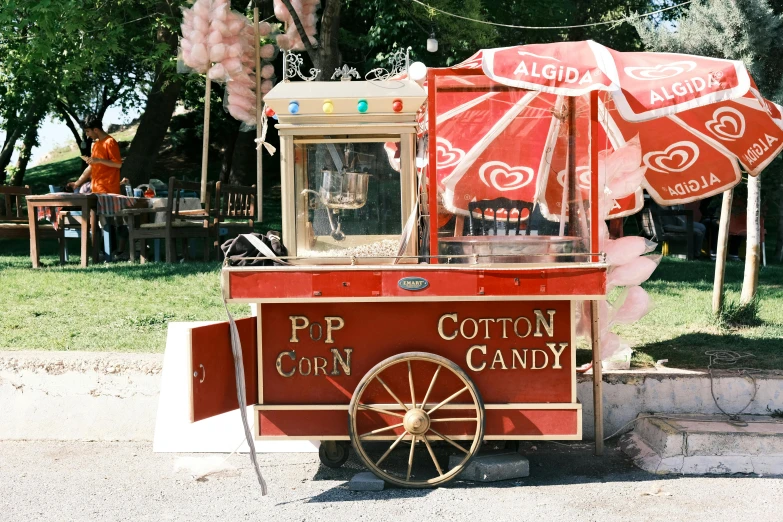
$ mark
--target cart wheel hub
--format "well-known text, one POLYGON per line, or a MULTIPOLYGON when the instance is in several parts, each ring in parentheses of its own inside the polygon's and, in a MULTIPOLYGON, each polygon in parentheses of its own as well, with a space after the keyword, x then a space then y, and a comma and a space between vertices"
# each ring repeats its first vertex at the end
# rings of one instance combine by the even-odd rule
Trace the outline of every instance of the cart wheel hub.
POLYGON ((430 427, 430 419, 426 412, 422 409, 415 408, 408 411, 405 415, 403 421, 404 428, 410 433, 416 435, 421 435, 426 433, 430 427))

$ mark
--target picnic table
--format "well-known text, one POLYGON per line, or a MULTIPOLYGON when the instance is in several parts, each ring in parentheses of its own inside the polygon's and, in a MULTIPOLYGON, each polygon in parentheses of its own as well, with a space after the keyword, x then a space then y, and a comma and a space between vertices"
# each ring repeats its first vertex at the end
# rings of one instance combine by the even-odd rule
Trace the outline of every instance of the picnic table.
MULTIPOLYGON (((30 233, 30 253, 33 268, 38 268, 40 264, 38 241, 38 220, 47 219, 57 227, 58 220, 57 215, 62 209, 70 209, 81 210, 82 215, 81 226, 81 267, 88 267, 88 243, 91 231, 96 231, 99 216, 111 217, 120 215, 123 210, 131 208, 145 207, 149 205, 145 198, 137 198, 111 194, 84 194, 60 192, 41 195, 27 196, 28 214, 30 233)), ((91 244, 93 262, 98 262, 98 234, 93 233, 91 244)))

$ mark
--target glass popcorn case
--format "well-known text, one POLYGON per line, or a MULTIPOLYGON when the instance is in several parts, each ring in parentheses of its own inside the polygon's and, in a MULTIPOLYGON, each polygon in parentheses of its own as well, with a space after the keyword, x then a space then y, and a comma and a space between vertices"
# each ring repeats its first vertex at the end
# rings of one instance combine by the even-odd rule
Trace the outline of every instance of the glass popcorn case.
POLYGON ((415 222, 416 192, 414 165, 417 111, 426 97, 424 90, 411 80, 389 81, 285 82, 275 87, 264 99, 277 116, 281 143, 283 214, 283 241, 295 262, 310 264, 387 264, 414 259, 417 253, 416 231, 406 223, 415 222))

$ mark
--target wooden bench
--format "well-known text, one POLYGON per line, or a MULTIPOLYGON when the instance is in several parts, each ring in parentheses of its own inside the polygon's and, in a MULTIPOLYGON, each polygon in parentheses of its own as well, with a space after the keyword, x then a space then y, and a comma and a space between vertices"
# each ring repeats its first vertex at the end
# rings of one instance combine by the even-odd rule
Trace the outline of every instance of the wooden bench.
MULTIPOLYGON (((0 239, 30 239, 29 222, 27 212, 26 197, 32 194, 29 186, 22 187, 12 186, 0 186, 0 197, 2 197, 3 205, 2 212, 0 212, 0 239)), ((59 234, 52 224, 39 224, 39 231, 40 237, 50 239, 59 239, 59 234)))

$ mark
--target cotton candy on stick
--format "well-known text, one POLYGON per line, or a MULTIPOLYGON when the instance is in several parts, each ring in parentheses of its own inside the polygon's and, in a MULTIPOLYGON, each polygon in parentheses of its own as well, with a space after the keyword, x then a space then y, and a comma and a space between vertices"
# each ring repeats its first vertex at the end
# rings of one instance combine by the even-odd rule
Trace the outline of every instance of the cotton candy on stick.
POLYGON ((624 298, 617 308, 612 322, 619 324, 630 324, 639 320, 649 312, 652 306, 652 301, 648 293, 641 286, 632 286, 626 290, 624 298))
POLYGON ((615 240, 607 239, 601 249, 606 253, 606 260, 608 264, 614 266, 627 264, 638 257, 654 250, 656 244, 640 236, 627 236, 615 240))
POLYGON ((611 268, 608 275, 607 287, 624 286, 634 286, 639 285, 649 278, 657 266, 660 261, 660 256, 641 256, 625 264, 611 268))

